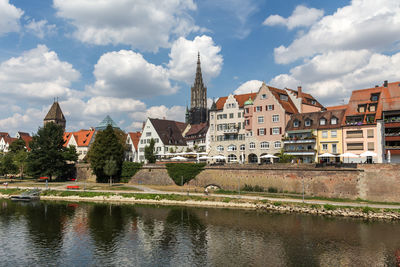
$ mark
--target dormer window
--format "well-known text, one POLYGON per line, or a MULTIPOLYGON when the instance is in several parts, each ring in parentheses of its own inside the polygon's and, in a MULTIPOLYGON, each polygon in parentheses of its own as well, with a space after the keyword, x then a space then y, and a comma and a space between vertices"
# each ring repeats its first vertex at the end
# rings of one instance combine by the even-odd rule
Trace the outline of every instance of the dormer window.
POLYGON ((320 125, 326 125, 326 119, 325 118, 321 118, 320 121, 320 125))
POLYGON ((261 97, 261 99, 267 99, 267 95, 266 94, 262 94, 261 97))
POLYGON ((337 118, 336 117, 332 117, 331 119, 331 123, 332 125, 336 125, 337 123, 337 118))
POLYGON ((305 126, 309 127, 310 125, 311 127, 311 120, 307 119, 306 121, 305 119, 305 126))
POLYGON ((293 123, 293 127, 299 127, 299 121, 297 120, 296 119, 293 123))
POLYGON ((366 105, 358 105, 358 112, 360 113, 364 113, 366 110, 366 105))
POLYGON ((376 104, 373 104, 369 105, 369 111, 372 112, 376 112, 376 104))
POLYGON ((379 93, 375 94, 371 94, 371 101, 378 101, 379 97, 379 93))
POLYGON ((280 94, 280 99, 284 101, 288 101, 288 96, 283 94, 280 94))

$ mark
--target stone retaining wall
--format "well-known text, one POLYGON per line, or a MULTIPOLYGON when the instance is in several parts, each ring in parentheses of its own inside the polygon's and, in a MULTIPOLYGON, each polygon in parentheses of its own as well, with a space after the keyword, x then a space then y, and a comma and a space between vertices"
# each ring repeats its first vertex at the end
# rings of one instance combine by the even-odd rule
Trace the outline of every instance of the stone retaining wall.
MULTIPOLYGON (((360 198, 373 201, 400 202, 400 164, 384 164, 358 165, 356 169, 326 168, 317 168, 310 164, 275 164, 271 165, 248 165, 208 166, 189 184, 197 186, 206 186, 210 184, 215 184, 226 190, 237 190, 239 186, 241 188, 246 184, 254 186, 257 185, 265 188, 274 187, 280 191, 284 191, 298 193, 302 193, 304 183, 304 191, 307 196, 314 196, 334 198, 342 198, 355 199, 360 198)), ((135 175, 131 182, 135 183, 165 185, 171 185, 175 183, 169 178, 166 167, 157 165, 159 166, 146 166, 135 175)))

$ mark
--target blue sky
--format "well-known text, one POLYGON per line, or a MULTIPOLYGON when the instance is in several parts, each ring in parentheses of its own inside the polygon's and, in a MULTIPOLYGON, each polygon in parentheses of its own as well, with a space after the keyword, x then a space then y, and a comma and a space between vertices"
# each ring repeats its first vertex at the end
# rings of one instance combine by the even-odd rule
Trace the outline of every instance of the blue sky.
POLYGON ((382 84, 383 80, 398 81, 400 76, 400 50, 400 2, 396 0, 313 1, 235 0, 115 0, 111 1, 81 0, 43 0, 39 1, 17 0, 0 0, 0 91, 2 95, 0 109, 0 131, 7 131, 14 135, 16 131, 36 132, 54 98, 58 97, 67 120, 67 130, 76 130, 96 125, 108 114, 126 131, 138 130, 147 116, 183 120, 186 103, 190 103, 190 87, 194 79, 197 50, 201 53, 203 75, 210 99, 234 93, 256 92, 262 81, 279 88, 295 88, 300 85, 325 105, 341 104, 348 99, 352 90, 372 87, 376 84, 382 84))

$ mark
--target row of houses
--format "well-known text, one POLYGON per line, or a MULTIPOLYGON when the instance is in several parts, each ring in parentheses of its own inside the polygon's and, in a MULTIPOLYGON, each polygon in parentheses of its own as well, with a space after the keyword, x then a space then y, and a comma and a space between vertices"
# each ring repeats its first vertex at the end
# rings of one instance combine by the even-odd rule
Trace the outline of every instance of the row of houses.
POLYGON ((32 138, 29 133, 23 132, 17 132, 16 137, 12 137, 6 132, 0 132, 0 152, 5 153, 9 152, 9 148, 12 142, 17 141, 15 140, 22 139, 25 143, 25 147, 29 152, 30 150, 29 143, 32 139, 32 138))

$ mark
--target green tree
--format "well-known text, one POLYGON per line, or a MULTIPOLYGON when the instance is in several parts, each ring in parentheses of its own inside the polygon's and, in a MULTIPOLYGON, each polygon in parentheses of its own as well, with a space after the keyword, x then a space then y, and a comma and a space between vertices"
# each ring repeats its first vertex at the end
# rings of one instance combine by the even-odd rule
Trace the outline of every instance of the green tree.
POLYGON ((12 153, 16 153, 22 150, 25 151, 26 151, 26 146, 25 141, 21 139, 18 139, 16 140, 10 144, 9 149, 10 152, 12 153))
POLYGON ((70 158, 70 148, 65 148, 63 136, 64 131, 63 127, 52 123, 48 123, 43 127, 39 128, 37 134, 33 136, 30 146, 31 150, 28 155, 27 164, 28 170, 34 177, 38 177, 42 175, 45 175, 49 177, 51 182, 53 176, 62 177, 68 168, 68 163, 66 162, 66 158, 70 158))
POLYGON ((3 170, 2 170, 4 174, 16 174, 18 171, 18 167, 14 164, 13 155, 12 153, 6 153, 2 158, 2 166, 3 170))
POLYGON ((19 171, 19 175, 21 179, 23 179, 25 168, 27 163, 28 153, 26 150, 20 150, 14 154, 13 157, 14 163, 16 167, 17 167, 19 171))
POLYGON ((124 147, 121 142, 111 125, 108 125, 104 131, 100 131, 96 134, 95 139, 88 153, 88 159, 90 163, 92 169, 97 178, 97 182, 107 182, 109 177, 104 171, 105 162, 111 158, 116 161, 117 170, 115 176, 116 179, 119 179, 121 173, 122 165, 124 157, 124 147))
POLYGON ((293 155, 286 154, 282 148, 279 154, 278 155, 280 164, 281 163, 290 163, 294 157, 293 155))
POLYGON ((154 150, 155 142, 153 138, 150 140, 150 144, 147 146, 145 148, 144 155, 145 153, 145 158, 148 162, 149 163, 155 163, 156 161, 156 157, 154 153, 154 150))
POLYGON ((116 161, 111 157, 110 159, 105 161, 105 164, 103 169, 105 174, 109 176, 110 177, 109 182, 110 180, 110 186, 112 186, 112 176, 116 174, 118 169, 116 161))

